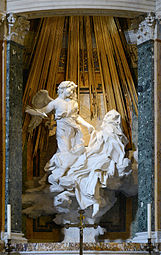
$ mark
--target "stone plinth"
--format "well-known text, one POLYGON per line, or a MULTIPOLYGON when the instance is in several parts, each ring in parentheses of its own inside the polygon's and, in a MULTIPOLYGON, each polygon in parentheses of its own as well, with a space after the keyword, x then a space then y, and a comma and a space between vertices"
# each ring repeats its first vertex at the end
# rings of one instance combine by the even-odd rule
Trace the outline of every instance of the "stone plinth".
MULTIPOLYGON (((140 255, 147 254, 147 252, 139 252, 141 251, 135 252, 130 252, 132 251, 127 252, 121 251, 123 252, 115 251, 83 251, 83 254, 86 255, 84 254, 97 255, 102 255, 109 254, 107 255, 113 254, 113 255, 117 254, 124 255, 136 255, 134 254, 140 255)), ((55 255, 59 254, 60 255, 70 255, 74 254, 78 255, 81 253, 78 251, 52 251, 36 252, 31 251, 29 252, 23 252, 15 253, 15 255, 24 255, 22 254, 30 255, 34 254, 37 255, 35 254, 42 255, 47 255, 45 254, 55 255)))
MULTIPOLYGON (((15 244, 15 247, 18 254, 48 254, 66 254, 64 255, 71 254, 79 254, 79 243, 29 243, 27 244, 15 244)), ((102 242, 98 243, 94 242, 96 243, 84 243, 83 255, 84 254, 94 254, 92 255, 99 254, 143 254, 147 253, 144 248, 145 244, 131 243, 104 243, 102 242)))

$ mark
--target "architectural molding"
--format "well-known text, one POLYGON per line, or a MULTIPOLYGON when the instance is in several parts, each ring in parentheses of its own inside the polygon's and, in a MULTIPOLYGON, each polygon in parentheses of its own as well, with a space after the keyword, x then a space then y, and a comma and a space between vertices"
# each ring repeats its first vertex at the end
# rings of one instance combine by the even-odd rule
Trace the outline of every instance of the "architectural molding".
POLYGON ((155 36, 155 32, 156 18, 154 14, 155 13, 149 13, 145 18, 139 25, 137 33, 137 43, 138 45, 143 43, 149 40, 154 40, 155 36))
POLYGON ((129 44, 141 44, 149 40, 161 39, 161 16, 160 19, 153 13, 149 13, 145 16, 146 15, 141 15, 136 18, 131 19, 130 23, 128 30, 125 31, 125 36, 128 43, 129 44))
POLYGON ((52 13, 53 16, 54 11, 65 11, 78 10, 81 12, 92 10, 92 12, 95 12, 101 10, 105 11, 105 9, 107 13, 112 11, 112 9, 116 16, 117 12, 122 14, 126 16, 128 12, 133 13, 136 17, 140 13, 154 12, 156 7, 156 0, 152 0, 150 1, 148 0, 140 1, 120 0, 113 0, 109 1, 103 0, 94 0, 96 1, 88 0, 84 1, 86 0, 81 1, 81 0, 76 1, 70 0, 69 1, 65 0, 45 0, 47 1, 38 0, 35 2, 31 0, 8 0, 7 3, 7 11, 10 12, 19 14, 24 13, 33 13, 33 15, 39 12, 39 15, 42 11, 42 16, 44 12, 48 13, 52 13))
POLYGON ((135 19, 133 19, 133 23, 132 28, 131 30, 127 32, 128 36, 132 36, 128 38, 135 38, 135 33, 137 36, 137 43, 138 45, 143 43, 149 40, 161 39, 161 16, 159 17, 157 16, 153 13, 149 13, 145 18, 144 16, 140 16, 140 20, 138 17, 138 21, 135 22, 135 19), (142 18, 144 17, 144 19, 142 18))
POLYGON ((13 32, 11 31, 13 26, 14 26, 16 19, 15 14, 14 16, 11 12, 7 17, 8 32, 7 36, 6 37, 7 40, 11 40, 12 35, 16 32, 13 32))
MULTIPOLYGON (((41 251, 43 252, 39 251, 18 251, 18 254, 20 255, 24 254, 29 255, 34 255, 32 254, 37 255, 35 254, 40 255, 48 255, 46 254, 54 255, 58 255, 56 254, 63 255, 79 255, 80 253, 79 251, 75 251, 71 250, 73 251, 41 251)), ((143 255, 143 254, 145 255, 145 251, 96 251, 93 250, 89 251, 83 251, 83 254, 85 255, 89 254, 87 255, 103 255, 108 254, 108 255, 112 254, 114 255, 118 254, 123 255, 127 254, 132 255, 136 254, 139 255, 143 255)))
MULTIPOLYGON (((148 232, 139 232, 137 233, 136 233, 135 237, 132 239, 131 240, 132 243, 147 243, 148 241, 148 232)), ((161 243, 161 230, 159 231, 154 231, 152 232, 152 236, 151 240, 152 238, 152 243, 161 243)))
POLYGON ((28 32, 30 27, 30 21, 27 20, 26 17, 22 16, 19 16, 19 17, 12 13, 11 13, 7 16, 8 32, 8 33, 6 37, 7 40, 11 40, 19 44, 23 45, 24 43, 25 36, 28 32))
POLYGON ((67 9, 55 9, 47 10, 41 11, 43 10, 38 11, 34 11, 23 13, 23 15, 25 14, 28 19, 33 19, 46 17, 61 16, 87 16, 85 15, 92 16, 111 16, 128 18, 135 17, 142 14, 142 12, 131 11, 123 10, 119 9, 121 10, 110 9, 90 8, 84 9, 86 8, 79 8, 77 9, 73 8, 67 9))
MULTIPOLYGON (((13 233, 12 231, 11 235, 11 239, 14 243, 18 243, 16 242, 21 243, 26 243, 27 241, 27 239, 25 238, 23 233, 13 233)), ((1 232, 1 240, 5 242, 6 243, 7 243, 8 237, 8 236, 7 232, 1 232)))

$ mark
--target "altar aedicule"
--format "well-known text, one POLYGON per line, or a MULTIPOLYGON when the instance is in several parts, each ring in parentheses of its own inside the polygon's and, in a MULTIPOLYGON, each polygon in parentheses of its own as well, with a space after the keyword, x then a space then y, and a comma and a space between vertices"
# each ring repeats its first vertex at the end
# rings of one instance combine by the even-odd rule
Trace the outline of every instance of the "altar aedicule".
MULTIPOLYGON (((136 20, 122 19, 104 16, 56 16, 35 21, 31 19, 31 27, 26 23, 31 36, 29 46, 25 53, 25 72, 21 67, 23 52, 22 42, 26 37, 22 35, 20 41, 15 40, 19 33, 14 31, 14 26, 19 31, 17 19, 14 14, 8 15, 9 32, 5 36, 8 40, 6 45, 7 59, 7 79, 5 91, 6 95, 5 170, 5 198, 5 209, 1 218, 3 222, 2 238, 8 241, 8 246, 20 253, 49 252, 53 254, 80 254, 131 253, 143 254, 146 250, 150 253, 154 250, 159 251, 160 235, 160 162, 160 96, 161 79, 158 74, 160 69, 160 37, 160 25, 154 14, 149 14, 145 17, 139 16, 137 25, 136 20), (17 198, 21 205, 21 192, 23 178, 23 222, 21 222, 21 208, 16 202, 15 192, 18 187, 17 198), (135 68, 130 58, 131 50, 137 47, 135 68), (9 202, 12 209, 10 221, 5 220, 5 214, 9 202), (23 117, 23 142, 18 136, 22 131, 20 123, 23 117), (133 43, 129 40, 127 44, 128 33, 134 38, 133 43), (15 165, 22 160, 22 141, 23 143, 23 164, 15 165), (23 73, 25 73, 24 92, 22 84, 23 73), (22 227, 27 240, 23 239, 21 231, 22 227), (23 116, 21 111, 22 99, 23 91, 23 116), (125 39, 124 32, 127 28, 128 30, 125 39), (10 232, 6 233, 7 225, 10 232), (15 151, 16 140, 18 147, 15 151), (19 244, 18 237, 23 243, 19 244)), ((7 244, 4 248, 8 251, 7 244)))
MULTIPOLYGON (((26 112, 34 116, 31 120, 29 126, 34 128, 41 123, 42 119, 47 117, 47 113, 54 111, 57 128, 56 135, 58 148, 56 152, 45 166, 46 176, 40 181, 41 186, 32 190, 28 190, 29 194, 45 190, 46 194, 50 192, 53 197, 53 202, 50 209, 46 207, 46 214, 53 209, 53 214, 57 214, 53 221, 59 224, 68 221, 73 223, 77 222, 76 213, 79 209, 86 210, 86 219, 88 223, 91 221, 99 223, 99 218, 109 210, 116 202, 115 192, 118 190, 124 191, 124 183, 126 179, 125 193, 131 195, 132 185, 131 177, 132 169, 131 161, 125 157, 125 147, 128 141, 121 128, 121 116, 116 110, 112 110, 107 113, 104 118, 99 131, 95 130, 93 126, 84 120, 78 113, 78 106, 76 96, 76 87, 75 83, 70 81, 65 81, 60 83, 58 90, 58 97, 54 100, 48 96, 47 91, 43 90, 39 91, 34 97, 35 106, 31 107, 27 106, 26 112), (90 140, 87 147, 84 146, 82 133, 79 125, 85 126, 88 130, 90 134, 90 140), (40 105, 40 101, 43 107, 36 109, 36 103, 40 105), (46 178, 50 186, 45 186, 46 178), (46 106, 44 102, 49 102, 46 106), (38 123, 36 117, 38 115, 38 123)), ((39 197, 38 192, 35 200, 41 199, 41 192, 39 197)))

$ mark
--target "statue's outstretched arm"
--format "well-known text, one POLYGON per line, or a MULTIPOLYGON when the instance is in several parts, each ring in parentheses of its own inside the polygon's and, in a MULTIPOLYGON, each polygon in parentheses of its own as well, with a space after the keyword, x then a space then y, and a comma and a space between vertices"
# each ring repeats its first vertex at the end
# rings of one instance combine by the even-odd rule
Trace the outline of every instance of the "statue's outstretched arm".
POLYGON ((48 113, 55 109, 55 100, 53 100, 50 96, 49 98, 48 91, 46 90, 40 90, 33 96, 32 101, 32 107, 28 106, 26 107, 25 111, 31 115, 32 116, 28 127, 28 132, 32 135, 33 130, 39 125, 41 124, 42 120, 44 117, 48 117, 47 114, 48 113))
POLYGON ((45 115, 55 109, 55 100, 53 100, 46 105, 46 106, 39 109, 33 108, 29 106, 27 106, 25 111, 31 115, 34 115, 42 117, 47 117, 47 115, 45 115))
POLYGON ((95 130, 93 126, 86 121, 79 115, 78 114, 77 120, 76 118, 77 123, 82 125, 87 128, 88 128, 89 133, 91 133, 95 130))

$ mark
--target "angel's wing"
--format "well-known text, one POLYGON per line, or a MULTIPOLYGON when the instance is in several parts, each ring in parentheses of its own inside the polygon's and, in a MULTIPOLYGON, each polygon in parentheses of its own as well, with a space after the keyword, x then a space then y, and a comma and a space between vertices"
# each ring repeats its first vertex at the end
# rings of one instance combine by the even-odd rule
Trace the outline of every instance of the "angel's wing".
POLYGON ((47 90, 41 90, 39 91, 33 96, 32 101, 32 106, 33 104, 34 108, 39 109, 46 106, 49 102, 53 100, 51 97, 50 98, 47 90))
POLYGON ((38 110, 46 106, 50 102, 53 100, 50 96, 49 98, 48 91, 46 90, 40 90, 33 96, 32 101, 32 106, 34 107, 27 106, 25 111, 31 115, 31 119, 28 128, 28 132, 31 134, 36 127, 41 124, 43 118, 48 116, 44 113, 38 110))

